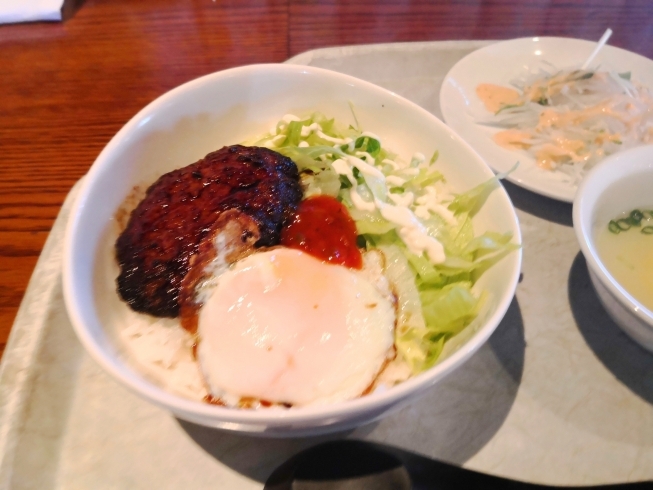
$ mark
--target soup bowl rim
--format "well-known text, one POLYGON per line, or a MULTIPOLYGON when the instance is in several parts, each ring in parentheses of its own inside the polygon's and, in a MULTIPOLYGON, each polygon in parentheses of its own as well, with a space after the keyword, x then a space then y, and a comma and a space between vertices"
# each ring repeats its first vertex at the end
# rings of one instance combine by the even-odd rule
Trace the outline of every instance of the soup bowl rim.
POLYGON ((597 205, 610 189, 618 182, 633 175, 644 174, 653 174, 653 145, 645 145, 626 150, 610 156, 589 171, 579 186, 573 205, 573 226, 582 252, 590 268, 603 285, 621 305, 625 307, 639 320, 650 328, 653 334, 653 311, 649 309, 627 291, 608 270, 601 259, 596 247, 595 225, 597 205))

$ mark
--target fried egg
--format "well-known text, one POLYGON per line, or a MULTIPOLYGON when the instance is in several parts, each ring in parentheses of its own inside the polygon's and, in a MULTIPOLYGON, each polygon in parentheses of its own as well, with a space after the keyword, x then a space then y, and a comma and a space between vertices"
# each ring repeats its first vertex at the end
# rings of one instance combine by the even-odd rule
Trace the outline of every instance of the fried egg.
POLYGON ((359 397, 369 389, 382 369, 395 355, 394 343, 395 313, 393 300, 368 270, 359 271, 323 262, 303 252, 287 248, 275 248, 266 251, 254 253, 237 262, 213 281, 214 287, 203 294, 203 304, 198 314, 198 336, 197 359, 210 393, 229 405, 245 398, 295 406, 323 405, 359 397))

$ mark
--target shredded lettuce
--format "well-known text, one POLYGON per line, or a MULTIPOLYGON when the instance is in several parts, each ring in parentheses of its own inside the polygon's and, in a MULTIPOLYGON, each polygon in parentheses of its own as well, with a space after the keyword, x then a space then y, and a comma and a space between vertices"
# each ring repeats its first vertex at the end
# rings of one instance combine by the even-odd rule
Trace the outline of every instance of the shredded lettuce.
POLYGON ((385 274, 392 285, 397 299, 397 324, 395 342, 399 356, 417 373, 431 367, 437 360, 447 340, 468 326, 478 314, 485 298, 485 294, 476 295, 471 288, 485 271, 519 246, 513 243, 511 234, 487 232, 479 236, 474 235, 472 219, 505 175, 501 174, 461 194, 451 195, 444 176, 435 166, 440 155, 436 150, 428 161, 420 154, 414 155, 408 164, 384 148, 379 138, 363 131, 354 115, 355 126, 342 127, 322 114, 316 113, 304 119, 288 116, 278 123, 273 133, 254 143, 260 146, 267 146, 291 158, 298 166, 306 196, 324 194, 336 197, 347 207, 356 224, 360 246, 380 250, 385 256, 385 274), (385 217, 380 208, 394 205, 407 207, 420 216, 420 226, 442 245, 445 255, 444 261, 435 263, 424 253, 415 254, 401 237, 401 226, 385 217))
POLYGON ((449 206, 449 209, 457 213, 467 212, 470 216, 474 216, 481 208, 494 189, 500 185, 500 180, 504 178, 515 170, 519 165, 518 161, 510 170, 504 173, 499 173, 489 180, 482 183, 468 191, 457 196, 449 206))

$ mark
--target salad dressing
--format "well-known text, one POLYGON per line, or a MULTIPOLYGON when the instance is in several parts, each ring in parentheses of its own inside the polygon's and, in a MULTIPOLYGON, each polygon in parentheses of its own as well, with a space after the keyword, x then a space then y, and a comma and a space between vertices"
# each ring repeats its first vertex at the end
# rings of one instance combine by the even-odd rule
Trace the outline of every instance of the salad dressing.
POLYGON ((618 112, 613 109, 613 104, 609 101, 608 101, 580 110, 572 110, 564 112, 558 110, 546 109, 541 112, 538 123, 536 127, 536 131, 542 131, 548 128, 561 128, 567 126, 579 125, 593 118, 599 118, 605 116, 613 117, 621 122, 625 125, 632 126, 637 124, 637 118, 633 119, 627 111, 618 112))
POLYGON ((477 86, 476 91, 478 97, 482 101, 489 112, 496 113, 504 107, 518 102, 520 98, 520 94, 517 90, 493 84, 484 83, 477 86))
POLYGON ((631 82, 629 73, 601 72, 585 70, 564 70, 551 75, 534 77, 527 81, 513 81, 520 90, 485 83, 477 86, 476 93, 488 111, 497 117, 490 124, 506 129, 493 135, 493 141, 503 148, 514 150, 526 150, 542 169, 561 170, 575 180, 579 179, 584 171, 605 156, 636 145, 653 141, 653 98, 649 89, 631 82))
POLYGON ((500 131, 493 136, 493 140, 499 145, 508 149, 524 149, 530 146, 527 141, 530 139, 530 134, 526 132, 512 129, 508 130, 500 131))

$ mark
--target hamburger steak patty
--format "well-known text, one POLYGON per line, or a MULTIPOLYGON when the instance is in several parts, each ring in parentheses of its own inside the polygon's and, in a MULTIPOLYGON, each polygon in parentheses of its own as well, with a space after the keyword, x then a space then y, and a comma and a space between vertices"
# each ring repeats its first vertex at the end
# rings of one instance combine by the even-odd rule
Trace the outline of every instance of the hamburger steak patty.
POLYGON ((281 228, 293 215, 302 195, 297 167, 291 159, 266 148, 234 145, 212 152, 198 162, 165 174, 149 187, 144 198, 132 212, 126 228, 119 237, 116 244, 117 259, 121 270, 117 280, 119 294, 133 310, 161 317, 178 317, 180 309, 179 300, 182 281, 189 269, 190 259, 198 250, 198 245, 224 210, 236 209, 253 218, 259 228, 260 237, 254 246, 272 246, 279 242, 281 228))

